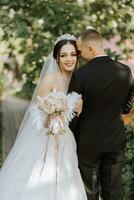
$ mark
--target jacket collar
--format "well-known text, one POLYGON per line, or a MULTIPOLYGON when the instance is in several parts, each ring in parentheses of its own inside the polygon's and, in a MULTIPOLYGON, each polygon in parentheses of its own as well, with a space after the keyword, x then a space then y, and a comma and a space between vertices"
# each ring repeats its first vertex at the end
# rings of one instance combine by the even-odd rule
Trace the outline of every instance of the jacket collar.
POLYGON ((112 59, 108 56, 106 55, 103 56, 99 56, 95 57, 90 61, 89 60, 88 64, 101 62, 102 61, 107 61, 112 59))

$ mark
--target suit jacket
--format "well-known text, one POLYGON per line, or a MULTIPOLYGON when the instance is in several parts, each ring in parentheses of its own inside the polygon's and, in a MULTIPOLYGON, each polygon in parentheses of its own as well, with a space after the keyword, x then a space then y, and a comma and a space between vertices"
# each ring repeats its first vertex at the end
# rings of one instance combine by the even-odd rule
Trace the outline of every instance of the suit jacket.
POLYGON ((126 138, 123 121, 121 116, 122 112, 127 113, 131 110, 131 101, 132 97, 131 93, 132 83, 133 82, 131 72, 128 66, 120 63, 113 60, 107 56, 103 56, 101 57, 97 57, 85 65, 74 72, 71 79, 68 92, 74 91, 78 93, 82 94, 83 102, 83 108, 82 112, 78 118, 74 118, 74 120, 70 123, 70 127, 76 139, 77 145, 77 149, 79 154, 83 154, 103 152, 116 151, 124 149, 126 142, 126 138))
POLYGON ((131 111, 133 104, 134 90, 134 79, 131 78, 131 84, 129 85, 131 85, 127 96, 123 105, 122 110, 122 114, 127 114, 131 111))

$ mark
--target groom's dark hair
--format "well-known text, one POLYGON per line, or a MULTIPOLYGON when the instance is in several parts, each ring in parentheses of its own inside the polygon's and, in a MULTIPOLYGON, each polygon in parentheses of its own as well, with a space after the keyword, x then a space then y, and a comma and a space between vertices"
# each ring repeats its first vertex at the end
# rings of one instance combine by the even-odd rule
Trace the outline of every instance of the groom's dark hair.
POLYGON ((88 41, 102 44, 102 38, 98 31, 94 29, 90 29, 92 28, 88 29, 82 32, 78 37, 79 38, 80 37, 82 42, 83 42, 87 43, 88 41))

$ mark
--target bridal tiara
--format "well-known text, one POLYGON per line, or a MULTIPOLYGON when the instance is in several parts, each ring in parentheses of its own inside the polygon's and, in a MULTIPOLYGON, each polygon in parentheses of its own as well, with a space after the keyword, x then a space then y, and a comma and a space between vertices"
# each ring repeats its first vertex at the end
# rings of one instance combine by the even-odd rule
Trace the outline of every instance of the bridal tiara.
POLYGON ((54 45, 56 45, 59 41, 66 40, 72 40, 76 41, 77 38, 75 36, 68 33, 64 34, 60 35, 62 36, 57 37, 56 42, 55 40, 54 45))

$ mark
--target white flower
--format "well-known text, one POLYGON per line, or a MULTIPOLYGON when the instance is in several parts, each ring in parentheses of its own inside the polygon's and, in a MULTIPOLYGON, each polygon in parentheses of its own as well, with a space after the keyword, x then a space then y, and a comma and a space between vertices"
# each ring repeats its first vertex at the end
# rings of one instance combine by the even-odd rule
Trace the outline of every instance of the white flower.
POLYGON ((41 109, 48 114, 60 113, 68 111, 67 110, 67 96, 63 94, 65 93, 59 91, 60 92, 52 92, 50 93, 46 96, 45 97, 41 97, 37 96, 37 98, 39 102, 39 108, 41 109))
POLYGON ((47 133, 45 134, 51 134, 55 135, 57 134, 61 134, 65 133, 65 128, 64 124, 65 120, 64 121, 64 116, 67 112, 67 96, 62 92, 58 91, 54 91, 43 97, 37 96, 37 97, 39 104, 39 108, 45 112, 49 117, 49 123, 47 124, 48 128, 47 129, 47 133))

